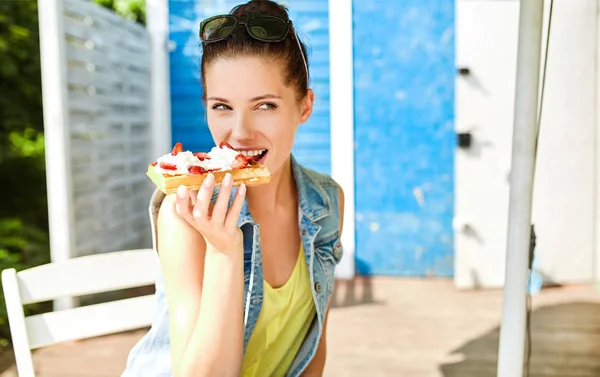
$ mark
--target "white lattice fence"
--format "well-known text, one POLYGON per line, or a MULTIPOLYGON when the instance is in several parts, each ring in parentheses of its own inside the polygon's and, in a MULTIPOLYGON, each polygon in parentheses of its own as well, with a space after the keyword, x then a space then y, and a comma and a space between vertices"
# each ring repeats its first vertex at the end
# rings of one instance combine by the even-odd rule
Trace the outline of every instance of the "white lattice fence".
MULTIPOLYGON (((50 36, 41 35, 48 170, 50 213, 53 261, 76 256, 150 246, 150 233, 147 208, 152 186, 144 173, 151 156, 151 138, 149 112, 150 59, 148 34, 145 28, 86 0, 51 0, 57 3, 55 29, 60 37, 56 41, 50 36), (48 77, 54 74, 60 76, 59 80, 48 77), (59 167, 65 168, 62 176, 59 167), (52 163, 61 164, 54 168, 52 163)), ((40 21, 40 33, 52 32, 50 20, 40 21)))

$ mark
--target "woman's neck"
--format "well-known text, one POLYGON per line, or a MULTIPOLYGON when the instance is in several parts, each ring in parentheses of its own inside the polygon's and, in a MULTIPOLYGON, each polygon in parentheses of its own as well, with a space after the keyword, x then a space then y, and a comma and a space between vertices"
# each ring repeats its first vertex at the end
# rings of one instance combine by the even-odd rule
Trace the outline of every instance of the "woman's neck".
POLYGON ((272 175, 271 181, 267 184, 263 184, 255 187, 249 186, 246 194, 250 211, 255 216, 265 214, 273 214, 283 207, 285 208, 292 204, 297 207, 297 190, 291 167, 291 160, 289 157, 281 168, 276 173, 272 175))

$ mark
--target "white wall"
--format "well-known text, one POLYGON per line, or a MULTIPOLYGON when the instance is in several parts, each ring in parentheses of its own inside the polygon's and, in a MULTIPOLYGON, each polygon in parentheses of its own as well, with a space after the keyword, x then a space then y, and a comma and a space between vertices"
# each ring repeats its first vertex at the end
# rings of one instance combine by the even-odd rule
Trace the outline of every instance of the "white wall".
MULTIPOLYGON (((475 145, 469 150, 458 150, 456 164, 456 286, 463 288, 501 286, 504 282, 510 163, 519 5, 517 0, 457 0, 457 66, 468 66, 473 74, 468 77, 457 76, 456 115, 456 131, 472 130, 475 145)), ((596 0, 555 0, 553 14, 544 103, 534 190, 533 217, 538 237, 536 252, 540 271, 550 280, 557 282, 589 281, 593 274, 595 182, 594 168, 597 8, 596 0)), ((545 25, 549 8, 547 0, 545 25)))

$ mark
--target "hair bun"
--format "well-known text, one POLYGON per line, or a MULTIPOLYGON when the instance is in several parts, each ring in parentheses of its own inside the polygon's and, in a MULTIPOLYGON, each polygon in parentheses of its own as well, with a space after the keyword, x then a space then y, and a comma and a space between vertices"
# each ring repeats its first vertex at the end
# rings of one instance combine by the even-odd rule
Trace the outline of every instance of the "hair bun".
POLYGON ((241 4, 233 8, 230 13, 237 16, 243 16, 249 14, 263 14, 279 16, 289 20, 288 8, 283 5, 271 0, 251 0, 246 3, 241 4))

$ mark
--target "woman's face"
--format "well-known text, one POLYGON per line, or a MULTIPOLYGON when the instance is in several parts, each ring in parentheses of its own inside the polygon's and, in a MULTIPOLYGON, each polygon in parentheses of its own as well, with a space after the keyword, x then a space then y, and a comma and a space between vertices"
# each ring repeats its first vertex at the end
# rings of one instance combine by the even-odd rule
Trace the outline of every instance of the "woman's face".
POLYGON ((245 154, 260 155, 258 161, 266 166, 272 174, 276 174, 287 160, 291 152, 297 127, 308 119, 312 111, 313 97, 312 90, 301 102, 297 101, 295 89, 284 84, 281 68, 278 63, 252 57, 241 57, 229 59, 217 59, 207 66, 205 71, 207 120, 210 131, 217 145, 224 141, 245 154))

